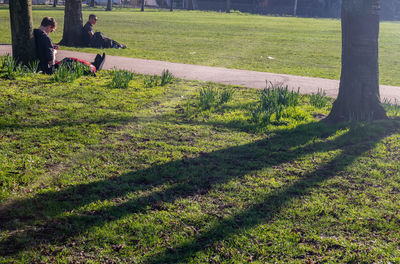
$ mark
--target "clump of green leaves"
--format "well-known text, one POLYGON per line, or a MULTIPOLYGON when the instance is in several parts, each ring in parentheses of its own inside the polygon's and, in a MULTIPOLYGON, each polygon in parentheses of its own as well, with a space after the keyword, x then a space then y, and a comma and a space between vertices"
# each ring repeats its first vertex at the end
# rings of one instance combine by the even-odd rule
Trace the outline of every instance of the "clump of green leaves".
POLYGON ((63 82, 70 83, 84 75, 91 71, 90 70, 87 66, 82 64, 78 62, 64 62, 66 63, 61 63, 58 68, 54 71, 53 77, 53 81, 58 82, 63 82))
POLYGON ((311 94, 310 99, 310 104, 315 107, 318 108, 322 108, 326 106, 329 100, 326 95, 326 92, 321 89, 318 89, 318 92, 314 94, 314 93, 311 94))
POLYGON ((113 74, 113 78, 112 78, 110 86, 113 88, 121 89, 125 89, 128 88, 130 81, 133 80, 134 76, 134 75, 132 72, 124 70, 114 70, 112 74, 113 74))
POLYGON ((175 78, 169 70, 167 69, 168 70, 163 70, 161 77, 156 75, 148 76, 144 78, 144 86, 148 88, 150 88, 158 86, 164 86, 173 82, 174 78, 175 78))
POLYGON ((275 115, 275 120, 280 121, 284 113, 284 110, 289 107, 294 107, 298 105, 300 96, 299 89, 297 91, 289 91, 288 86, 283 87, 281 86, 275 86, 271 83, 269 83, 269 86, 260 92, 259 99, 257 103, 254 107, 250 108, 250 114, 251 118, 250 120, 252 123, 266 125, 270 123, 273 115, 275 115))
POLYGON ((21 65, 23 64, 17 62, 12 56, 8 55, 7 55, 5 56, 4 56, 1 62, 1 69, 6 72, 4 78, 9 79, 14 79, 20 76, 36 74, 38 70, 39 61, 33 61, 28 63, 28 65, 21 65))
POLYGON ((159 81, 160 77, 155 75, 153 75, 145 77, 143 83, 144 81, 144 85, 146 88, 150 88, 158 86, 159 81))
POLYGON ((394 99, 393 103, 392 101, 386 98, 385 98, 382 104, 386 111, 388 115, 395 116, 399 116, 400 114, 400 102, 396 99, 394 99))
POLYGON ((199 108, 204 109, 202 110, 207 110, 213 107, 217 107, 222 105, 228 102, 232 99, 235 90, 231 88, 226 88, 222 91, 218 91, 215 87, 209 85, 205 87, 200 89, 199 94, 199 99, 198 104, 199 108))
POLYGON ((171 72, 170 73, 168 69, 167 70, 163 70, 161 77, 161 84, 159 85, 164 86, 168 84, 173 82, 174 77, 171 72))

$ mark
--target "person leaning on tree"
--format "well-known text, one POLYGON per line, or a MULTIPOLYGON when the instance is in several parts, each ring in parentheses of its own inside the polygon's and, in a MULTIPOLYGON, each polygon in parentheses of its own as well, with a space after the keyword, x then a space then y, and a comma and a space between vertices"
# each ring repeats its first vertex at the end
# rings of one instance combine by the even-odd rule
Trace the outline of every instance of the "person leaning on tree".
POLYGON ((103 55, 97 54, 93 63, 84 60, 72 57, 68 57, 59 62, 56 62, 56 54, 59 47, 58 45, 53 45, 52 39, 48 35, 56 29, 57 25, 55 19, 51 17, 44 17, 39 28, 34 29, 34 34, 36 49, 36 55, 39 61, 39 71, 48 74, 52 74, 54 69, 57 68, 60 64, 64 64, 79 63, 87 66, 88 72, 94 75, 95 72, 101 70, 103 65, 105 61, 105 52, 103 55))
POLYGON ((98 18, 95 14, 90 14, 88 20, 81 30, 81 42, 82 46, 86 47, 101 48, 106 48, 125 49, 126 45, 118 43, 117 41, 113 40, 101 32, 94 32, 93 27, 97 22, 98 18))
POLYGON ((36 49, 36 55, 39 60, 39 70, 40 70, 47 74, 52 74, 53 70, 53 66, 54 66, 56 62, 55 60, 55 56, 59 47, 58 45, 53 45, 51 38, 49 36, 50 33, 57 29, 57 25, 55 19, 51 17, 44 17, 39 28, 34 29, 34 34, 36 49))

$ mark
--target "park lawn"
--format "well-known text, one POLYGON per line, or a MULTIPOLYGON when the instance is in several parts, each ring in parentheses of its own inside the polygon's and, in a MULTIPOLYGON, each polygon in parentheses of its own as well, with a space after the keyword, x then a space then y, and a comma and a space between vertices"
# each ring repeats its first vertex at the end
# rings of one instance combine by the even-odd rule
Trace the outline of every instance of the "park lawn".
MULTIPOLYGON (((136 9, 120 9, 114 8, 112 12, 107 12, 102 8, 91 9, 84 7, 83 16, 85 21, 89 14, 95 12, 100 19, 94 29, 103 32, 118 41, 127 44, 128 50, 107 50, 107 54, 122 56, 194 64, 279 73, 335 79, 339 79, 340 75, 341 49, 341 35, 340 20, 265 16, 236 13, 229 14, 214 12, 187 11, 177 10, 173 12, 166 11, 148 10, 140 12, 136 9)), ((380 80, 381 84, 400 86, 400 76, 398 72, 400 65, 400 29, 398 22, 382 22, 381 27, 380 52, 380 80)), ((59 29, 53 35, 53 40, 57 42, 61 40, 64 14, 62 8, 55 9, 43 7, 34 7, 33 13, 35 26, 39 26, 42 16, 54 16, 59 23, 59 29)), ((0 43, 11 43, 11 37, 8 10, 3 7, 0 11, 0 43)), ((66 49, 98 53, 99 51, 90 48, 78 49, 62 47, 66 49)))
POLYGON ((390 111, 391 120, 364 124, 346 124, 330 126, 318 121, 329 113, 332 100, 322 109, 311 106, 311 96, 300 96, 300 105, 287 109, 285 117, 266 126, 251 123, 249 108, 257 104, 259 92, 251 89, 175 79, 166 86, 151 86, 151 77, 135 74, 127 89, 115 89, 110 84, 115 72, 103 71, 96 77, 86 76, 69 83, 56 82, 49 76, 38 75, 18 76, 13 80, 5 79, 5 72, 0 72, 0 263, 308 263, 400 263, 400 167, 400 121, 392 116, 399 114, 399 108, 393 106, 390 111), (235 90, 232 99, 224 104, 216 104, 208 110, 199 107, 200 89, 223 91, 235 90))

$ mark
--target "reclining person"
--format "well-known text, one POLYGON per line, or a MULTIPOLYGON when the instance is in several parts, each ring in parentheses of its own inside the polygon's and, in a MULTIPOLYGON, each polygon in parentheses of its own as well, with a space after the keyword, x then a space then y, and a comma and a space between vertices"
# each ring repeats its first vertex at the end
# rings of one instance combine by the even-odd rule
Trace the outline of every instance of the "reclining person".
POLYGON ((105 35, 101 32, 94 32, 93 27, 96 23, 98 19, 96 15, 94 14, 90 14, 87 22, 83 27, 81 31, 81 40, 82 46, 86 47, 101 48, 112 48, 121 49, 119 48, 125 49, 127 45, 121 44, 120 44, 114 40, 105 35))
POLYGON ((51 17, 44 17, 39 28, 34 29, 34 33, 36 49, 36 55, 39 60, 39 70, 47 74, 52 74, 55 68, 62 63, 67 63, 78 62, 88 66, 91 74, 101 69, 105 61, 105 52, 103 55, 97 54, 94 62, 92 63, 80 59, 74 58, 65 58, 60 62, 56 62, 56 54, 59 47, 58 45, 53 45, 51 38, 49 36, 50 33, 57 29, 57 25, 55 19, 51 17))

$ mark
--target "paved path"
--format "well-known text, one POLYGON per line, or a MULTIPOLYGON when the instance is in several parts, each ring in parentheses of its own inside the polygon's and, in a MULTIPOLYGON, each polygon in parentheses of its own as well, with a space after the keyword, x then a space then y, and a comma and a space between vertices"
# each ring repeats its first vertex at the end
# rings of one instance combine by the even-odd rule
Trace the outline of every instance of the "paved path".
MULTIPOLYGON (((309 94, 314 93, 321 87, 329 97, 336 97, 338 93, 339 81, 319 78, 294 76, 293 75, 277 74, 262 72, 232 69, 177 63, 140 59, 130 58, 115 56, 108 56, 103 68, 108 69, 116 68, 119 69, 124 69, 143 74, 160 74, 164 69, 168 69, 173 75, 179 78, 191 80, 209 81, 226 84, 237 85, 252 88, 262 89, 266 87, 266 79, 274 84, 282 84, 287 85, 292 89, 300 88, 301 93, 309 94)), ((380 90, 381 98, 400 101, 400 87, 381 85, 380 90)), ((90 61, 94 60, 95 54, 85 53, 73 51, 60 50, 57 56, 57 61, 65 57, 76 57, 90 61)), ((11 45, 0 45, 0 55, 11 54, 11 45)))

